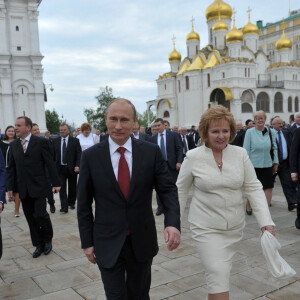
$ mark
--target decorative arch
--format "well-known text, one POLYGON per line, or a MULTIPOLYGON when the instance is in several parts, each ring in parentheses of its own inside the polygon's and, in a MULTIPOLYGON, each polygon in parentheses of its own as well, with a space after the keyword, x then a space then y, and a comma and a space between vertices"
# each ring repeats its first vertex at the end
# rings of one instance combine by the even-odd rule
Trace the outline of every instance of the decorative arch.
POLYGON ((279 113, 283 112, 283 96, 281 92, 277 92, 274 97, 274 111, 275 113, 279 113))
POLYGON ((170 109, 171 109, 171 104, 170 100, 166 98, 163 98, 158 101, 156 109, 158 110, 159 105, 162 101, 166 101, 170 109))
POLYGON ((270 111, 270 104, 269 95, 265 92, 260 92, 257 97, 256 104, 256 109, 257 111, 262 110, 265 112, 269 113, 270 111))
POLYGON ((226 107, 230 110, 230 101, 228 101, 233 99, 232 93, 230 89, 225 87, 221 87, 214 89, 211 93, 209 98, 210 100, 210 102, 215 102, 219 105, 222 105, 226 107))
POLYGON ((244 90, 241 95, 241 100, 244 104, 245 102, 248 103, 253 103, 255 98, 255 94, 253 90, 249 89, 245 90, 244 90))
POLYGON ((19 88, 23 87, 22 86, 27 88, 29 93, 34 93, 34 85, 29 81, 25 79, 21 79, 17 80, 13 82, 14 92, 16 92, 19 88))
POLYGON ((252 113, 253 111, 253 109, 250 103, 245 102, 244 104, 243 102, 241 107, 242 113, 252 113))

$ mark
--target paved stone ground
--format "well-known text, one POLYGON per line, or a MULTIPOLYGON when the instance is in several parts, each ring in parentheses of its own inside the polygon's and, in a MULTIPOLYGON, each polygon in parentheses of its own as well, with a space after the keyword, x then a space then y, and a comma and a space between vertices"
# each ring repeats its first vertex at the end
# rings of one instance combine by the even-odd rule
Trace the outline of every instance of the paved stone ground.
MULTIPOLYGON (((4 248, 4 253, 0 265, 0 299, 33 299, 50 300, 105 299, 103 287, 98 268, 88 262, 80 248, 80 243, 77 226, 76 211, 70 211, 66 216, 57 212, 51 215, 54 229, 53 251, 48 255, 33 259, 31 254, 35 250, 31 245, 28 228, 25 218, 22 213, 21 218, 15 218, 13 214, 14 203, 10 202, 2 215, 2 229, 4 248)), ((156 217, 160 249, 159 254, 155 257, 152 272, 151 299, 194 300, 205 299, 207 293, 206 288, 204 270, 190 235, 185 214, 182 231, 182 242, 179 248, 171 253, 167 250, 163 240, 163 216, 156 217)), ((300 299, 300 281, 298 276, 285 280, 276 280, 269 275, 266 269, 266 263, 262 255, 260 244, 260 233, 254 216, 247 216, 247 225, 244 232, 244 239, 236 245, 237 253, 234 258, 231 280, 231 300, 263 299, 282 300, 295 300, 300 299)), ((271 213, 277 227, 277 237, 282 245, 281 254, 300 275, 300 231, 294 227, 296 212, 288 212, 286 202, 281 190, 281 186, 277 182, 272 202, 271 213)), ((57 208, 60 208, 57 200, 57 208)))

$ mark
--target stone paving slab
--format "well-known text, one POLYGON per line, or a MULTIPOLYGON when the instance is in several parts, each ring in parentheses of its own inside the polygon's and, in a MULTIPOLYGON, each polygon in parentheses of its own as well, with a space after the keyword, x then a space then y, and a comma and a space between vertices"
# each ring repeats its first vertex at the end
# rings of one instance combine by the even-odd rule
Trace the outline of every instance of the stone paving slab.
MULTIPOLYGON (((89 263, 81 249, 75 210, 69 210, 68 214, 59 213, 60 206, 57 200, 56 205, 57 209, 55 214, 50 214, 54 228, 53 251, 47 256, 43 255, 36 259, 31 258, 34 250, 31 244, 28 226, 22 211, 20 219, 13 216, 13 203, 8 203, 2 217, 4 253, 0 263, 0 300, 5 299, 13 300, 18 299, 26 300, 71 299, 101 300, 106 298, 98 267, 89 263)), ((159 253, 153 260, 150 299, 191 300, 195 299, 206 300, 207 290, 204 269, 189 230, 189 225, 187 219, 187 208, 182 223, 182 239, 180 247, 173 252, 169 252, 164 241, 163 230, 163 216, 156 217, 160 249, 159 253)), ((243 238, 235 247, 238 253, 234 256, 230 281, 231 286, 230 295, 230 300, 296 300, 300 299, 300 284, 299 275, 287 280, 281 280, 275 279, 268 273, 266 263, 261 251, 260 240, 260 232, 254 216, 246 216, 247 224, 245 228, 243 238)), ((289 212, 280 185, 276 183, 270 211, 276 224, 277 236, 282 246, 280 253, 300 275, 300 231, 294 227, 296 212, 289 212)), ((155 193, 153 199, 154 212, 156 210, 155 193)))

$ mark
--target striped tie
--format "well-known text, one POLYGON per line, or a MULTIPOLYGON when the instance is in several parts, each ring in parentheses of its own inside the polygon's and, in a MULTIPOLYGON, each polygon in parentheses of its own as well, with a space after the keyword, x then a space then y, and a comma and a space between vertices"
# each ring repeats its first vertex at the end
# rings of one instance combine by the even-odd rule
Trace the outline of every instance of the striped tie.
POLYGON ((23 150, 24 154, 26 151, 26 139, 25 139, 24 140, 23 139, 21 143, 23 150))

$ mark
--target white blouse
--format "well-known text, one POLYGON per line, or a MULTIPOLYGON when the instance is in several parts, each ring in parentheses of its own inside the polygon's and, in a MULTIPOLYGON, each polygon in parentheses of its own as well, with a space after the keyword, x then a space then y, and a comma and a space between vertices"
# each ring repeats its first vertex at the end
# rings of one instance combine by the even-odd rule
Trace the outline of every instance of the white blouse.
POLYGON ((79 140, 82 150, 83 151, 89 148, 95 144, 94 134, 90 133, 88 137, 86 137, 82 134, 79 134, 77 137, 79 140))

